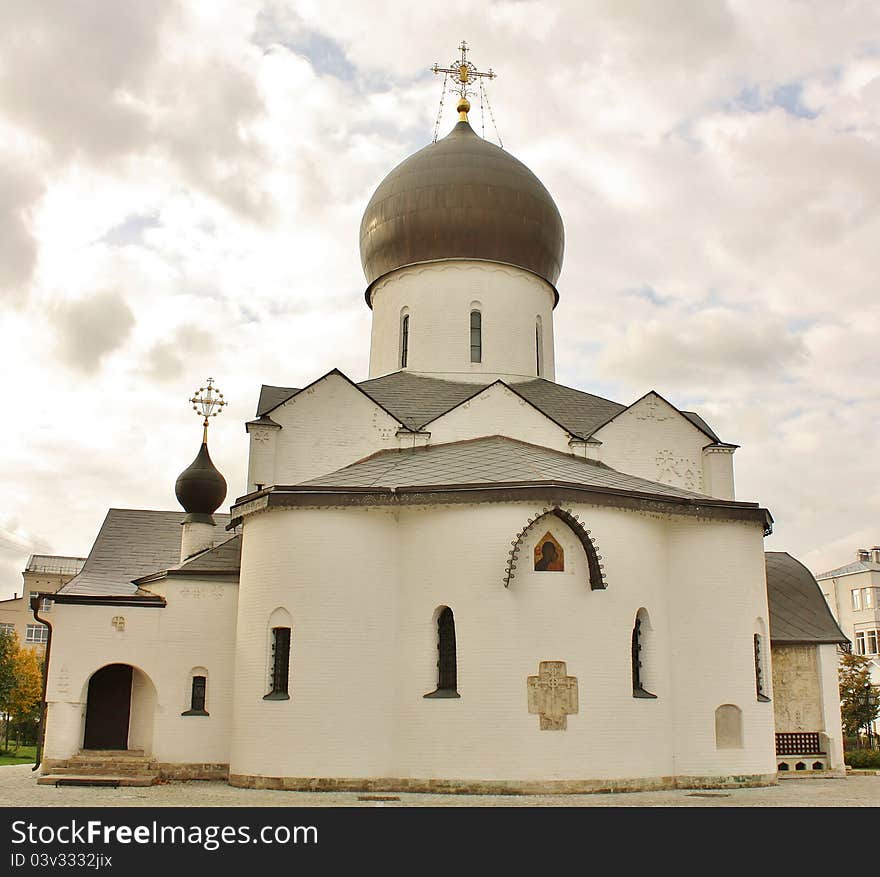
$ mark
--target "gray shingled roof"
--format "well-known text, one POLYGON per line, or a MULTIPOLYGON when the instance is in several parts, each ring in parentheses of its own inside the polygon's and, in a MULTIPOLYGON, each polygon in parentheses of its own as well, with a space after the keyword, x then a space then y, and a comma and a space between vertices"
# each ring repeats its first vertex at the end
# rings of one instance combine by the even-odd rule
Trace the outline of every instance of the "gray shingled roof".
POLYGON ((495 485, 550 482, 562 482, 583 486, 681 498, 706 500, 710 497, 621 473, 602 464, 576 458, 568 454, 499 436, 478 439, 414 449, 384 451, 337 471, 306 482, 302 487, 362 488, 367 487, 393 488, 485 484, 495 485))
POLYGON ((256 416, 260 417, 267 412, 274 408, 299 391, 298 388, 279 387, 270 385, 262 385, 258 402, 256 416))
MULTIPOLYGON (((81 572, 59 590, 59 594, 114 596, 134 594, 137 590, 134 580, 178 564, 180 560, 181 524, 186 512, 119 509, 110 509, 103 523, 81 572)), ((224 528, 231 518, 228 514, 215 513, 215 541, 219 543, 230 539, 224 528)))
POLYGON ((856 561, 820 574, 816 576, 817 580, 821 580, 867 571, 875 571, 880 572, 880 564, 869 561, 856 561))
POLYGON ((75 575, 81 570, 85 562, 85 558, 68 556, 44 555, 36 554, 30 556, 25 571, 30 572, 67 575, 75 575))
MULTIPOLYGON (((397 371, 380 377, 361 382, 357 386, 407 428, 417 430, 481 392, 496 381, 471 383, 450 381, 432 378, 406 371, 397 371)), ((536 378, 519 382, 507 382, 510 388, 577 438, 587 439, 602 425, 626 409, 625 405, 544 379, 536 378)), ((298 392, 298 389, 262 385, 256 416, 262 416, 298 392)), ((720 442, 719 438, 698 414, 682 411, 685 417, 714 441, 720 442)))
POLYGON ((849 641, 837 625, 816 580, 806 567, 786 552, 765 552, 765 559, 770 620, 770 640, 775 643, 845 643, 849 641))

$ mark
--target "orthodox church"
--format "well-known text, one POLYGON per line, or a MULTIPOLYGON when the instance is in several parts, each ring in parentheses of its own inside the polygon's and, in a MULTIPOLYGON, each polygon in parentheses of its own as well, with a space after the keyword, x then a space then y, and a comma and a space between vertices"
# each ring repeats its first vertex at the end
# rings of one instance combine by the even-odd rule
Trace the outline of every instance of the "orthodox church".
MULTIPOLYGON (((470 128, 466 84, 473 67, 463 58, 458 122, 449 134, 405 159, 379 184, 362 217, 360 247, 372 324, 369 377, 357 382, 335 368, 303 388, 263 386, 249 432, 248 489, 220 514, 227 488, 204 443, 175 486, 183 512, 110 509, 82 570, 34 615, 50 627, 40 782, 62 782, 114 773, 133 782, 167 778, 222 778, 236 786, 282 789, 364 789, 522 793, 772 784, 778 780, 780 735, 795 757, 791 770, 842 770, 836 680, 837 647, 845 642, 809 573, 787 555, 766 560, 762 542, 773 524, 767 508, 734 497, 733 444, 721 439, 698 413, 680 410, 653 389, 628 406, 555 382, 554 323, 564 248, 563 221, 550 193, 526 166, 470 128), (776 645, 799 649, 781 677, 772 665, 776 645)), ((192 400, 207 422, 224 404, 211 381, 192 400)))

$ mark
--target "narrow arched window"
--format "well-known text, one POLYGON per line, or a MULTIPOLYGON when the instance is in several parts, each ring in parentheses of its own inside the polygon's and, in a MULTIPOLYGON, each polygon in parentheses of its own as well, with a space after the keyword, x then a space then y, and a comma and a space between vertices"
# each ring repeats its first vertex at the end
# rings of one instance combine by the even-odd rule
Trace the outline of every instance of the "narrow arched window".
POLYGON ((195 712, 204 712, 206 701, 206 684, 207 680, 205 676, 195 676, 192 678, 191 699, 191 710, 195 712))
POLYGON ((470 360, 473 364, 482 362, 482 325, 481 312, 478 310, 472 310, 470 314, 470 360))
POLYGON ((409 324, 410 318, 409 314, 404 314, 401 323, 400 361, 400 368, 407 368, 409 345, 409 324))
POLYGON ((543 353, 542 330, 542 325, 541 316, 536 317, 535 334, 535 341, 536 373, 538 377, 543 377, 543 353))
POLYGON ((645 687, 645 670, 643 662, 643 653, 644 649, 642 625, 642 618, 637 615, 632 632, 631 639, 632 663, 632 675, 633 697, 655 699, 656 695, 649 692, 645 687))
POLYGON ((289 699, 289 667, 291 632, 290 627, 272 627, 270 677, 269 681, 270 689, 268 694, 264 696, 264 700, 274 700, 289 699))
POLYGON ((443 607, 437 617, 437 648, 438 652, 437 669, 437 687, 435 691, 425 695, 425 697, 459 697, 457 690, 457 667, 455 625, 453 613, 449 607, 443 607))
POLYGON ((208 716, 209 714, 206 709, 207 679, 207 671, 203 668, 195 668, 191 671, 190 682, 190 690, 189 694, 190 704, 189 709, 180 714, 183 716, 208 716))
POLYGON ((755 671, 756 693, 758 702, 769 702, 769 698, 765 689, 764 662, 762 637, 758 634, 753 634, 753 641, 754 661, 755 671))

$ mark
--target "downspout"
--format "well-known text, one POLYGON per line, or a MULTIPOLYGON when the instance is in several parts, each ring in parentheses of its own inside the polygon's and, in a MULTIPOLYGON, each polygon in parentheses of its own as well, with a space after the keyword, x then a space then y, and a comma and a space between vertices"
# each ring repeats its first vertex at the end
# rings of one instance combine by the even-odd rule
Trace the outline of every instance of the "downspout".
POLYGON ((40 767, 41 763, 48 706, 47 701, 47 691, 49 664, 53 631, 51 623, 45 619, 40 617, 38 613, 42 594, 38 593, 31 596, 31 607, 33 616, 37 622, 45 625, 48 629, 43 667, 42 691, 39 728, 35 754, 35 764, 31 771, 35 771, 40 767))

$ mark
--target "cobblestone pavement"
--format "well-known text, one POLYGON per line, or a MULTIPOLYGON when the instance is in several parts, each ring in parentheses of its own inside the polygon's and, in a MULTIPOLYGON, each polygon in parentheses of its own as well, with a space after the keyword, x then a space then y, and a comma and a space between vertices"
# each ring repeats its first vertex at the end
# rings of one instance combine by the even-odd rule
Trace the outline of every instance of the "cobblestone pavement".
POLYGON ((115 807, 163 806, 173 807, 212 806, 344 807, 409 806, 619 807, 678 806, 689 807, 880 807, 880 776, 852 776, 845 779, 786 779, 774 787, 750 789, 693 791, 683 790, 607 794, 526 796, 377 793, 370 797, 399 800, 360 801, 356 792, 329 792, 315 793, 238 789, 221 782, 171 782, 147 788, 105 788, 38 786, 30 765, 0 766, 0 807, 102 806, 115 807))

